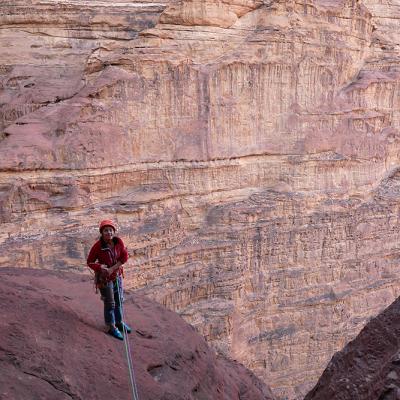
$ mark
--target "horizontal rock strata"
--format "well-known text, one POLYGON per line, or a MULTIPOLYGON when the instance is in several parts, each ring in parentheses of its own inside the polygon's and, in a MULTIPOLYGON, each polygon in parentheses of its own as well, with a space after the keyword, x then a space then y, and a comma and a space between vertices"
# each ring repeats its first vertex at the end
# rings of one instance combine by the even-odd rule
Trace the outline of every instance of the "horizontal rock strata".
POLYGON ((280 398, 301 398, 310 389, 332 355, 359 332, 367 320, 395 299, 398 293, 399 225, 399 126, 398 9, 396 2, 352 1, 206 1, 165 2, 33 1, 1 4, 0 121, 0 246, 0 265, 84 270, 84 259, 97 234, 97 222, 105 216, 115 218, 132 255, 126 274, 128 286, 148 295, 181 314, 221 352, 243 363, 270 384, 280 398))

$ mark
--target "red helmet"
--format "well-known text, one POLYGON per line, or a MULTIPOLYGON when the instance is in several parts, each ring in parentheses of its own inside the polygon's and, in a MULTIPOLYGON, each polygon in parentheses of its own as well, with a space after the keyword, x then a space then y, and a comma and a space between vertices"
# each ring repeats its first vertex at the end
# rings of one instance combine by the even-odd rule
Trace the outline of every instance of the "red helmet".
POLYGON ((116 227, 113 221, 111 220, 104 220, 100 222, 99 229, 100 233, 101 233, 104 227, 109 226, 113 228, 114 230, 115 231, 116 231, 116 227))

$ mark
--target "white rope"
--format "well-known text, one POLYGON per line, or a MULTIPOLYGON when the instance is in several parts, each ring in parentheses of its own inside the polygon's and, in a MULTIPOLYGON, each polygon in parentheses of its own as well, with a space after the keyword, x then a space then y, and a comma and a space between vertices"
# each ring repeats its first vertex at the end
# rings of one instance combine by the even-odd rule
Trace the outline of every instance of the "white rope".
POLYGON ((122 320, 121 322, 123 327, 124 341, 126 355, 129 373, 130 383, 132 395, 132 400, 139 400, 139 397, 135 378, 130 346, 126 329, 125 324, 125 319, 119 283, 118 284, 119 277, 117 277, 116 280, 117 287, 120 306, 122 320))

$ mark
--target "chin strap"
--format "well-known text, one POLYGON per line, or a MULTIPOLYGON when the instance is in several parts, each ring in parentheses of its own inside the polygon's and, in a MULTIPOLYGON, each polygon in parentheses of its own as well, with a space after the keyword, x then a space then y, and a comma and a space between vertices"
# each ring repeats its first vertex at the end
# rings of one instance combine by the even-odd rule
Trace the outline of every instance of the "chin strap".
POLYGON ((124 337, 124 342, 127 361, 129 373, 130 382, 132 398, 134 400, 139 400, 139 397, 135 377, 132 360, 131 351, 129 343, 128 335, 126 329, 124 312, 122 298, 119 283, 119 277, 116 278, 116 283, 118 294, 121 311, 123 331, 124 337))

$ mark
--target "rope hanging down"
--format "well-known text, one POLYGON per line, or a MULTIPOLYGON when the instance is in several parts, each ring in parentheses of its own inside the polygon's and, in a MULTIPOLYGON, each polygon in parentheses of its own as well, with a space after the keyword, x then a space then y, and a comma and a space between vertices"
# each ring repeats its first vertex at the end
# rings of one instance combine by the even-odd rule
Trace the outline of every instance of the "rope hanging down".
POLYGON ((117 287, 120 306, 121 310, 122 322, 124 338, 124 342, 129 374, 132 397, 132 400, 139 400, 139 397, 135 378, 133 366, 130 346, 128 337, 125 325, 125 319, 123 306, 120 289, 118 281, 118 277, 116 280, 117 287))

